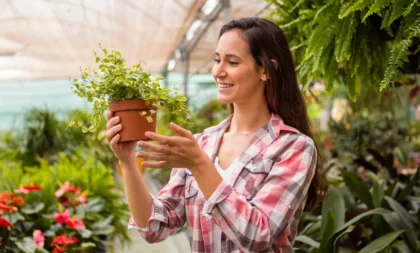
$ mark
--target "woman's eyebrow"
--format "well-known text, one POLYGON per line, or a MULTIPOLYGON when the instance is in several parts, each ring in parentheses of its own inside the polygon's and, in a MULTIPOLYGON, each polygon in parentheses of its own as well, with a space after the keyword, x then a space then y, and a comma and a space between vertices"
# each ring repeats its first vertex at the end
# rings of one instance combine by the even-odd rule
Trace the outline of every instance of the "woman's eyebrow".
MULTIPOLYGON (((242 58, 234 54, 226 54, 225 57, 234 57, 240 59, 242 58)), ((220 57, 220 54, 216 52, 215 54, 214 52, 214 56, 220 57)))

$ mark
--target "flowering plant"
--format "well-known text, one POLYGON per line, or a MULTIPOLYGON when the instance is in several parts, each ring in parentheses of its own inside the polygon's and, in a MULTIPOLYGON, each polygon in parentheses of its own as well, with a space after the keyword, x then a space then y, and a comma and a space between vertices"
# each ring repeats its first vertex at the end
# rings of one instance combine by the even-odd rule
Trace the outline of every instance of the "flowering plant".
POLYGON ((82 191, 80 187, 72 186, 69 181, 63 184, 59 183, 59 188, 55 193, 56 203, 49 207, 41 203, 28 204, 25 200, 29 198, 34 198, 36 194, 42 194, 42 188, 36 185, 22 186, 12 192, 6 192, 0 193, 0 252, 29 252, 33 253, 46 252, 56 253, 65 252, 98 252, 104 245, 100 235, 106 235, 106 231, 111 231, 109 224, 112 219, 112 216, 105 220, 97 221, 88 217, 98 211, 96 207, 99 203, 97 199, 87 200, 88 191, 82 191), (105 233, 96 233, 100 231, 105 233))

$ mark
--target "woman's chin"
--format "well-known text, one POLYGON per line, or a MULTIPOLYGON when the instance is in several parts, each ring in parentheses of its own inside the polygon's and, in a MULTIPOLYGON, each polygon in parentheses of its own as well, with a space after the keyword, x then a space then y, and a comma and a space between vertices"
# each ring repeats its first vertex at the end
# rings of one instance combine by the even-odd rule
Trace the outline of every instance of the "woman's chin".
POLYGON ((232 103, 231 99, 230 99, 227 97, 222 95, 222 97, 219 93, 218 97, 218 101, 223 104, 230 104, 232 103))

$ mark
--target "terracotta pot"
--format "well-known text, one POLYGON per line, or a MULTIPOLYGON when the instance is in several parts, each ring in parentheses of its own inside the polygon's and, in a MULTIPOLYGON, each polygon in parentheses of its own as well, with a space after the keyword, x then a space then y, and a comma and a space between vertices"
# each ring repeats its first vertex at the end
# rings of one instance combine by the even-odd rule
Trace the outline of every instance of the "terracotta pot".
POLYGON ((150 105, 146 105, 144 100, 138 99, 131 99, 127 100, 114 101, 109 104, 109 108, 113 113, 114 116, 120 116, 120 122, 123 126, 120 133, 121 137, 120 142, 128 142, 142 140, 149 140, 145 135, 146 131, 156 132, 156 113, 151 114, 149 110, 157 110, 156 106, 150 105), (153 120, 152 122, 148 122, 145 116, 151 116, 153 120), (141 113, 145 110, 146 115, 142 117, 141 113))

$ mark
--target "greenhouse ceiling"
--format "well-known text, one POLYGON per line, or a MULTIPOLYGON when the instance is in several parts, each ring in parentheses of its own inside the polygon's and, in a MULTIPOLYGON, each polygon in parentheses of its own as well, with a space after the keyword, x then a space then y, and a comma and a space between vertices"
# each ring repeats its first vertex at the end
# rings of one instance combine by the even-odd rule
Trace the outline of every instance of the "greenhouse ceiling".
POLYGON ((227 20, 249 16, 266 15, 271 7, 263 0, 139 0, 0 0, 0 81, 48 79, 66 78, 80 75, 80 67, 95 67, 93 50, 100 51, 99 42, 104 48, 120 50, 128 65, 142 61, 144 70, 156 73, 161 73, 167 70, 181 72, 183 55, 180 48, 189 48, 189 73, 204 73, 208 72, 220 28, 227 20))

